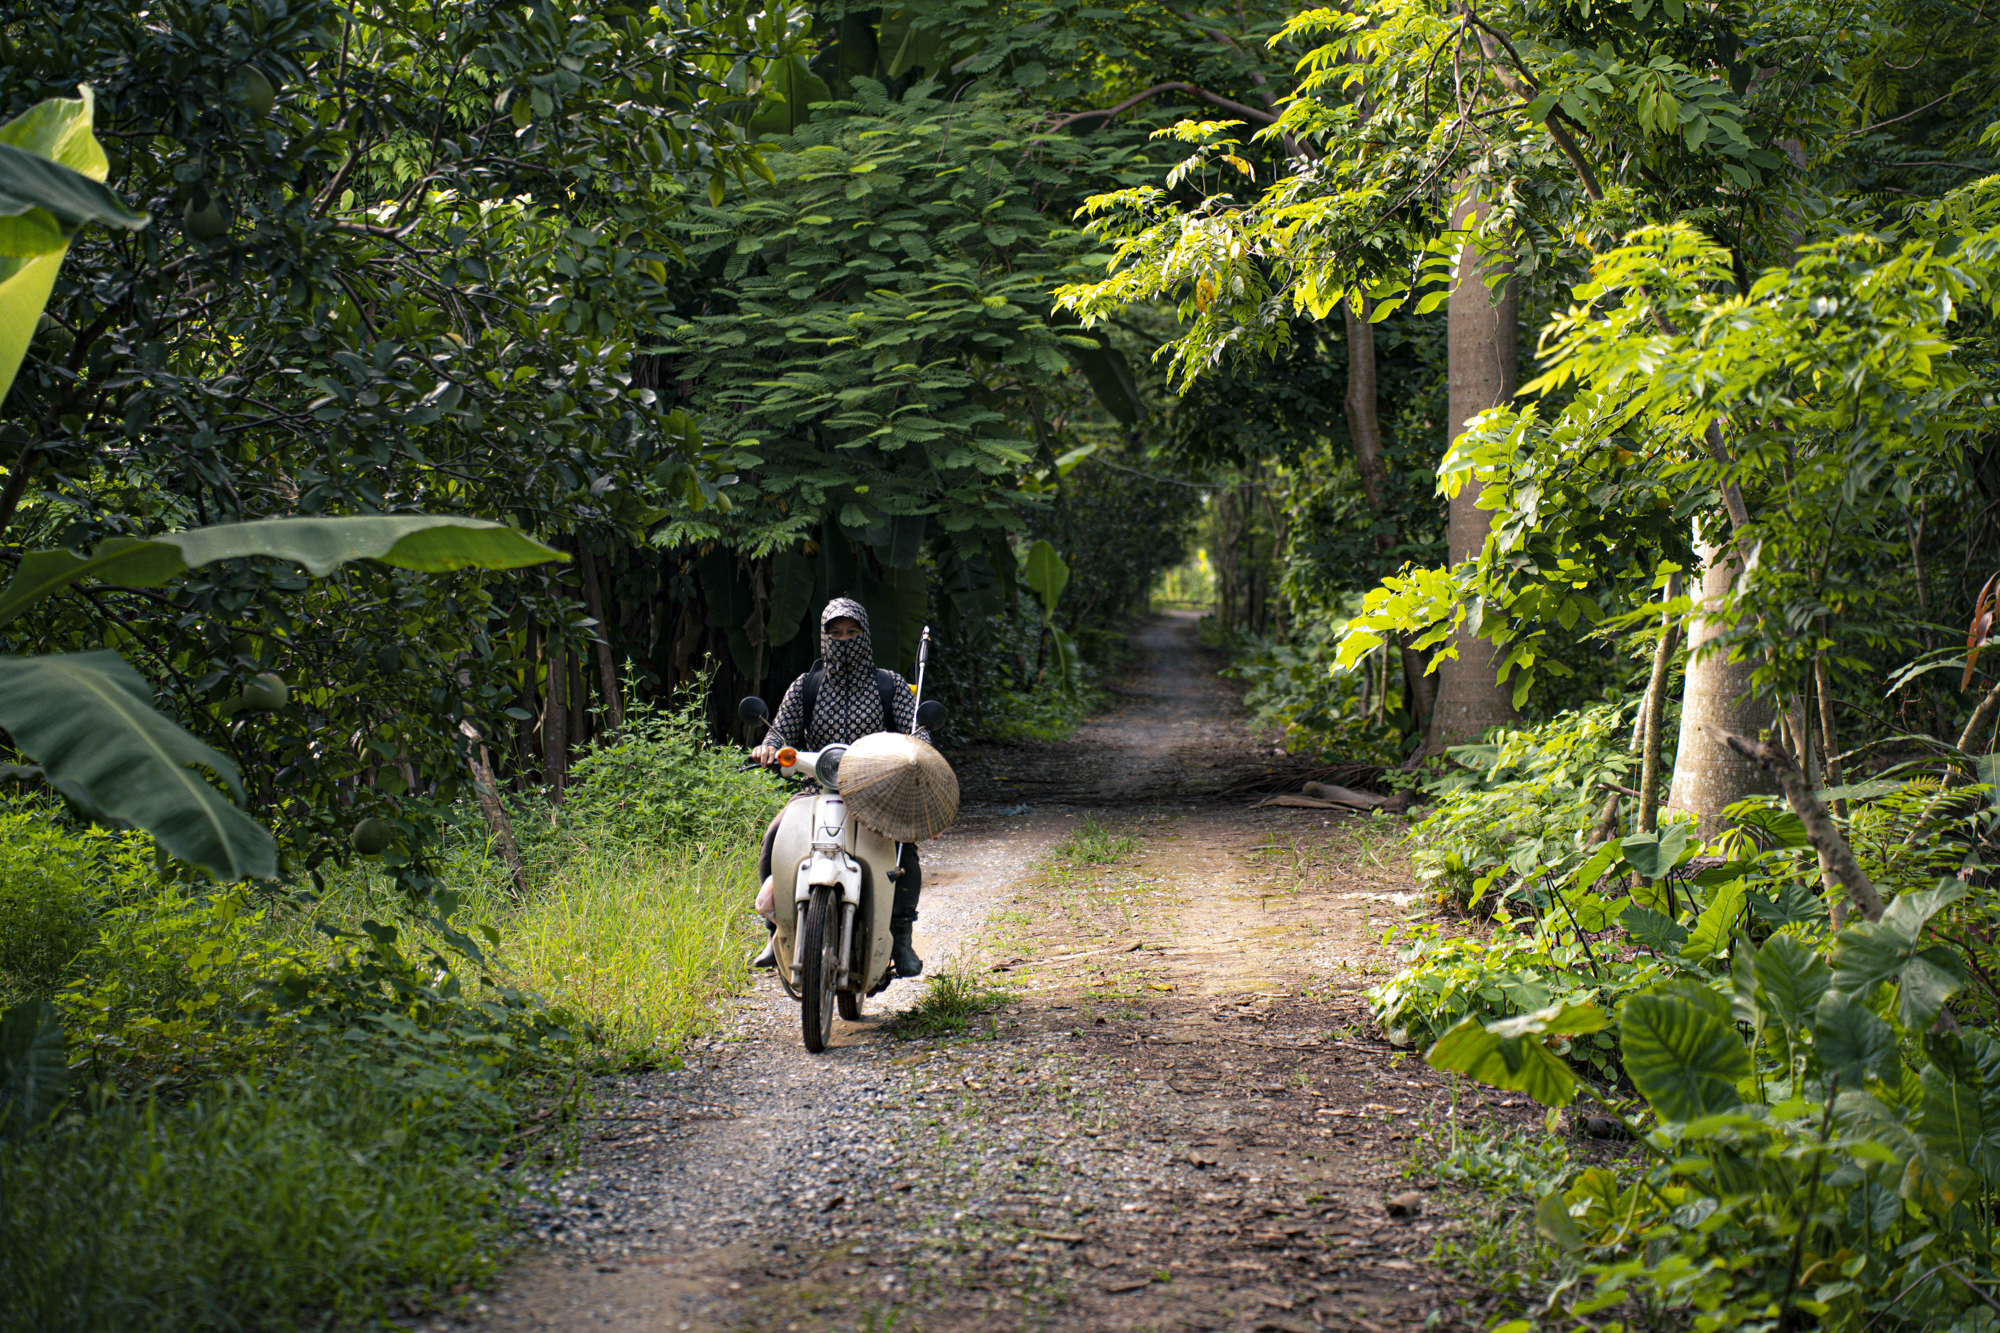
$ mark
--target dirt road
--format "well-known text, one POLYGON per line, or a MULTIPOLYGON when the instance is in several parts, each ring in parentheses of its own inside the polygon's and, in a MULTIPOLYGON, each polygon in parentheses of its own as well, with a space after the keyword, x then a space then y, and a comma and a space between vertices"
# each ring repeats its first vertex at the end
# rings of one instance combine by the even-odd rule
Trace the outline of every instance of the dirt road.
POLYGON ((1413 1167, 1419 1138, 1528 1114, 1459 1088, 1372 1037, 1359 993, 1390 961, 1377 940, 1412 901, 1393 831, 1364 818, 1216 800, 1215 791, 1271 762, 1272 744, 1249 728, 1186 615, 1148 624, 1115 708, 1067 742, 956 757, 968 799, 959 823, 924 850, 927 883, 917 945, 929 962, 925 983, 895 985, 862 1023, 837 1026, 834 1049, 812 1058, 800 1048, 796 1007, 763 977, 726 1034, 691 1053, 686 1068, 608 1081, 560 1205, 535 1219, 537 1242, 473 1314, 491 1330, 1077 1330, 1358 1330, 1477 1325, 1477 1313, 1424 1258, 1451 1223, 1413 1167), (955 1038, 901 1038, 884 1022, 943 974, 1014 995, 955 1038))

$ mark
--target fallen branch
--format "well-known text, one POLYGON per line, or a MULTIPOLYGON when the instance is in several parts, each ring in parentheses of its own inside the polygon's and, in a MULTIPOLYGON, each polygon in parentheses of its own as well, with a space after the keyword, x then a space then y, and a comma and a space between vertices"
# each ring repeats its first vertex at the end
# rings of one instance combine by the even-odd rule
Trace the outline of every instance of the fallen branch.
POLYGON ((1709 723, 1701 727, 1715 742, 1761 764, 1777 780, 1794 814, 1802 821, 1808 840, 1817 853, 1823 878, 1838 885, 1867 921, 1879 921, 1884 911, 1883 901, 1825 806, 1792 757, 1781 746, 1731 733, 1709 723))

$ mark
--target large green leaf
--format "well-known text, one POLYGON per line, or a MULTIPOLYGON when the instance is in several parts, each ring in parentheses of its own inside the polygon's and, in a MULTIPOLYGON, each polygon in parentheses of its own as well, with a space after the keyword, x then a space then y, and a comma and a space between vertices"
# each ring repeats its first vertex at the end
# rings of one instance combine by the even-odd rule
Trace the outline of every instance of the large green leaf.
POLYGON ((131 587, 155 587, 191 568, 226 559, 263 555, 302 564, 314 576, 323 576, 344 563, 363 558, 422 572, 443 572, 467 567, 510 569, 568 557, 499 523, 466 517, 407 515, 279 518, 202 528, 145 539, 116 538, 103 543, 87 558, 59 549, 26 554, 0 598, 0 624, 5 624, 35 602, 86 577, 131 587))
POLYGON ((811 72, 803 58, 793 56, 774 63, 766 76, 770 87, 764 107, 749 120, 749 128, 755 134, 788 135, 793 133, 810 118, 810 108, 815 104, 831 100, 832 94, 826 82, 811 72))
POLYGON ((1548 1036, 1597 1032, 1605 1026, 1607 1016, 1596 1005, 1570 1003, 1483 1024, 1469 1016, 1443 1035, 1425 1056, 1433 1067, 1461 1072, 1492 1087, 1524 1093, 1547 1106, 1566 1106, 1575 1096, 1576 1080, 1566 1063, 1545 1045, 1548 1036))
POLYGON ((0 254, 26 258, 63 250, 79 227, 94 220, 132 230, 147 225, 147 216, 130 210, 111 189, 75 170, 0 139, 0 254))
POLYGON ((1732 1019, 1729 1001, 1703 985, 1684 980, 1630 996, 1619 1005, 1618 1020, 1625 1072, 1662 1119, 1683 1122, 1731 1109, 1742 1102, 1736 1084, 1751 1073, 1751 1056, 1732 1019))
POLYGON ((1083 374, 1097 399, 1113 417, 1126 426, 1136 426, 1146 414, 1147 408, 1143 395, 1124 355, 1119 349, 1101 344, 1087 349, 1073 344, 1064 347, 1068 357, 1083 374))
POLYGON ((1932 1062, 1921 1074, 1924 1096, 1919 1131, 1929 1151, 1944 1153, 1968 1166, 1989 1184, 2000 1177, 2000 1045, 1989 1034, 1980 1032, 1960 1034, 1934 1034, 1925 1041, 1932 1062))
POLYGON ((1923 931, 1931 917, 1965 895, 1965 884, 1955 879, 1941 879, 1933 889, 1899 894, 1879 921, 1854 923, 1838 933, 1833 949, 1834 987, 1863 999, 1880 983, 1898 977, 1898 1019, 1906 1028, 1919 1032, 1931 1026, 1945 1003, 1967 983, 1962 963, 1948 947, 1923 942, 1923 931))
POLYGON ((1757 998, 1765 1012, 1773 1016, 1791 1033, 1798 1033, 1816 1010, 1822 996, 1831 984, 1833 972, 1813 949, 1795 936, 1778 934, 1771 937, 1756 954, 1753 967, 1757 998))
POLYGON ((1059 674, 1061 687, 1067 693, 1074 693, 1081 685, 1079 652, 1072 638, 1062 630, 1051 626, 1050 635, 1055 661, 1059 674))
POLYGON ((1740 881, 1733 881, 1715 890, 1689 933, 1681 951, 1683 957, 1693 961, 1705 961, 1727 950, 1744 907, 1745 891, 1740 881))
POLYGON ((5 400, 51 292, 70 237, 82 222, 98 220, 125 227, 145 227, 148 218, 128 210, 102 183, 109 169, 106 157, 91 131, 95 99, 86 85, 76 99, 49 98, 0 127, 0 404, 5 400))
POLYGON ((236 764, 154 710, 150 686, 115 652, 99 651, 81 654, 0 659, 0 722, 21 752, 38 763, 49 782, 94 815, 148 830, 170 854, 199 866, 222 881, 276 876, 276 853, 272 835, 225 798, 198 769, 212 771, 240 801, 244 795, 236 764))
POLYGON ((795 552, 783 551, 773 555, 771 563, 771 583, 767 633, 772 647, 780 647, 790 642, 798 633, 813 599, 816 569, 813 561, 795 552))
POLYGON ((0 1138, 13 1137, 46 1123, 68 1095, 68 1073, 64 1034, 55 1007, 44 1000, 31 1000, 0 1013, 0 1138))
POLYGON ((1687 939, 1687 931, 1664 913, 1636 904, 1625 907, 1619 918, 1620 923, 1634 941, 1658 954, 1678 956, 1687 939))
POLYGON ((1689 836, 1688 825, 1674 824, 1656 834, 1633 834, 1620 840, 1619 847, 1624 860, 1637 873, 1648 880, 1662 877, 1678 863, 1687 847, 1689 836))
POLYGON ((1855 997, 1836 989, 1825 991, 1815 1006, 1813 1033, 1813 1054, 1823 1074, 1838 1074, 1841 1087, 1859 1092, 1867 1078, 1887 1079, 1894 1073, 1900 1058, 1894 1029, 1855 997))
POLYGON ((1069 577, 1069 570, 1051 544, 1045 540, 1037 540, 1030 549, 1023 567, 1023 576, 1029 587, 1042 602, 1047 613, 1051 616, 1069 577))

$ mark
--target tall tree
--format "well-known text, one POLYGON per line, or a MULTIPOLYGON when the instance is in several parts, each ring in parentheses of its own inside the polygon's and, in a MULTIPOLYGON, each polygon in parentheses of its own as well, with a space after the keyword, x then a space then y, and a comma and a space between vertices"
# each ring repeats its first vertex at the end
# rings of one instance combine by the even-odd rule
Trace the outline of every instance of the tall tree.
MULTIPOLYGON (((1470 421, 1488 410, 1511 403, 1518 381, 1518 288, 1504 259, 1482 254, 1478 240, 1469 238, 1459 246, 1448 306, 1448 431, 1454 445, 1470 421)), ((1425 748, 1430 753, 1477 738, 1489 727, 1512 720, 1510 689, 1499 678, 1500 656, 1493 641, 1478 634, 1475 622, 1453 628, 1449 655, 1439 665, 1439 685, 1425 748)), ((1448 556, 1454 565, 1477 557, 1486 543, 1495 514, 1481 505, 1483 487, 1474 473, 1452 496, 1447 538, 1448 556)), ((1471 180, 1454 212, 1453 230, 1474 233, 1487 210, 1479 198, 1479 183, 1471 180)))

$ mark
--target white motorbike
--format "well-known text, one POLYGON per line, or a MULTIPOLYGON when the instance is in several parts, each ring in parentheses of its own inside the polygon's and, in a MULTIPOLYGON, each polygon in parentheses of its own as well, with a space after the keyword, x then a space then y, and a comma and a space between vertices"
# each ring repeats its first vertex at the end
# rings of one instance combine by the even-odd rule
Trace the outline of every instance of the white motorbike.
MULTIPOLYGON (((848 1021, 860 1020, 864 998, 882 992, 896 977, 891 965, 890 921, 896 881, 902 876, 898 844, 858 823, 837 789, 840 763, 849 746, 835 745, 814 753, 785 747, 778 751, 773 765, 788 779, 817 781, 818 793, 794 798, 784 811, 773 846, 770 879, 765 886, 774 896, 776 974, 788 995, 800 1002, 804 1045, 813 1054, 827 1049, 835 1014, 848 1021)), ((768 723, 768 707, 754 696, 743 699, 738 712, 745 724, 768 723)), ((919 705, 918 725, 935 729, 947 716, 944 705, 934 700, 919 705)))

